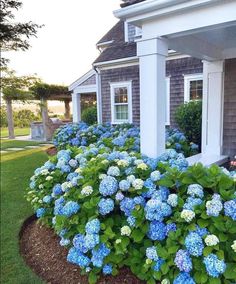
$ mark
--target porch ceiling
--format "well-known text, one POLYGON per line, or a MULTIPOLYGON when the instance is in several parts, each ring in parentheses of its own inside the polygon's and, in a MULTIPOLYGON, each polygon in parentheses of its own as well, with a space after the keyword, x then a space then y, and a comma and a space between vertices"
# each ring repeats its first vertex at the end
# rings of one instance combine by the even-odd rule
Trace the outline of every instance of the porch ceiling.
POLYGON ((168 41, 169 47, 179 52, 191 55, 191 56, 210 61, 215 60, 225 59, 232 58, 236 58, 236 22, 230 24, 230 26, 218 26, 208 27, 208 30, 188 32, 188 35, 180 34, 169 35, 165 37, 168 41))

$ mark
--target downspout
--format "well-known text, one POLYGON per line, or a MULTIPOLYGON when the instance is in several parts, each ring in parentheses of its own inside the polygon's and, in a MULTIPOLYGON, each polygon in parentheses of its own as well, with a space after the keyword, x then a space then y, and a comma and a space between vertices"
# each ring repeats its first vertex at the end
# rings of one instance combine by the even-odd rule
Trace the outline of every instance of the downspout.
POLYGON ((93 65, 93 69, 94 69, 96 73, 97 93, 96 91, 97 103, 97 120, 98 124, 101 124, 102 122, 102 105, 101 88, 101 72, 99 68, 94 66, 93 65))

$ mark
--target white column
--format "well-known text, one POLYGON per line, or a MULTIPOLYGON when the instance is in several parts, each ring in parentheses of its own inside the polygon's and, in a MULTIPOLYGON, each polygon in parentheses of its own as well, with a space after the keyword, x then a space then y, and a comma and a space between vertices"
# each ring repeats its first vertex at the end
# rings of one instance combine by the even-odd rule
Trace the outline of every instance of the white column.
POLYGON ((165 68, 166 70, 166 57, 168 54, 168 45, 163 39, 155 38, 154 39, 144 40, 140 40, 137 45, 137 52, 139 57, 140 69, 140 123, 141 153, 153 158, 157 157, 165 151, 165 123, 166 101, 166 83, 165 79, 166 75, 165 68))
POLYGON ((203 61, 203 95, 202 128, 202 153, 212 155, 222 155, 223 133, 223 115, 224 93, 224 61, 219 61, 209 62, 207 61, 203 61))
POLYGON ((76 123, 80 122, 81 120, 81 107, 80 98, 80 94, 78 93, 73 92, 72 95, 72 101, 73 117, 73 122, 76 123))
POLYGON ((101 70, 97 69, 96 78, 96 83, 97 89, 96 93, 97 107, 97 123, 100 124, 102 123, 102 106, 101 89, 101 78, 100 71, 101 70))

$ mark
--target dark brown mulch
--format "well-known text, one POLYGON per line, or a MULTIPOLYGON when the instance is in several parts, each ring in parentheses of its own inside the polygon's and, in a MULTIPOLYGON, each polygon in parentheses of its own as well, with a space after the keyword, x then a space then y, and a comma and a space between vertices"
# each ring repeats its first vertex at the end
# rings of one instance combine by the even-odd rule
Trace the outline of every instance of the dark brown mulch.
POLYGON ((57 154, 57 148, 55 146, 51 146, 53 147, 48 147, 50 148, 46 149, 46 153, 50 156, 53 156, 57 154))
MULTIPOLYGON (((67 253, 67 249, 59 245, 59 238, 52 230, 39 224, 34 216, 33 216, 26 220, 22 227, 20 234, 19 233, 20 252, 28 266, 40 277, 48 283, 53 284, 88 284, 87 277, 81 275, 78 266, 68 263, 66 259, 67 253)), ((102 284, 141 284, 145 283, 134 276, 128 268, 122 268, 116 277, 110 276, 102 276, 97 283, 102 284)))

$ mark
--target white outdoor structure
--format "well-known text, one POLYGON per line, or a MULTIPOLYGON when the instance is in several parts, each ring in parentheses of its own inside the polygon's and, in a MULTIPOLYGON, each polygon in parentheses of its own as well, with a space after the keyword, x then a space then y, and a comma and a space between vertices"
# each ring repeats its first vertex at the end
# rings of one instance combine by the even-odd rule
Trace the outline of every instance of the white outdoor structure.
POLYGON ((99 124, 101 121, 101 112, 100 105, 101 107, 100 98, 100 94, 99 85, 97 82, 101 81, 98 78, 99 74, 94 70, 91 70, 88 72, 73 83, 69 86, 69 91, 72 91, 72 97, 73 117, 73 123, 77 123, 81 121, 81 94, 83 94, 96 93, 97 107, 97 120, 99 124), (94 84, 85 83, 92 77, 96 77, 94 84))
POLYGON ((224 74, 224 59, 236 58, 236 0, 147 0, 146 1, 120 9, 114 12, 115 16, 123 20, 142 28, 142 39, 137 42, 138 54, 140 62, 140 116, 141 138, 141 152, 151 157, 156 157, 164 151, 165 146, 165 59, 168 53, 168 49, 173 49, 184 54, 199 58, 203 60, 203 76, 204 80, 203 93, 202 145, 202 153, 189 159, 190 163, 198 161, 207 164, 224 161, 225 157, 222 156, 223 126, 224 74))

